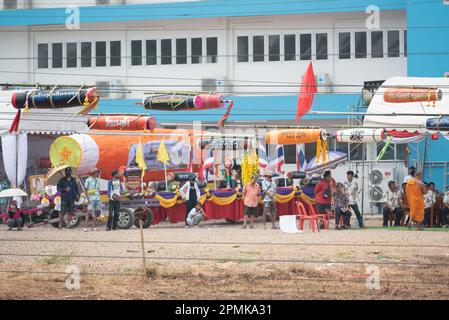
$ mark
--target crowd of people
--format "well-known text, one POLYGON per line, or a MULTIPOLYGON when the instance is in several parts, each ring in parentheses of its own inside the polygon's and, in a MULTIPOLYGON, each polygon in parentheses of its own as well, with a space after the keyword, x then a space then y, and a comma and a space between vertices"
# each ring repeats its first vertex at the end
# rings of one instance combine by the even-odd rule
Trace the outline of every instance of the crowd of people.
MULTIPOLYGON (((444 195, 437 190, 433 182, 426 183, 422 181, 422 172, 417 172, 415 167, 411 167, 400 188, 395 181, 389 181, 382 206, 383 222, 383 227, 401 226, 406 225, 410 227, 415 223, 418 230, 434 225, 441 227, 448 227, 449 202, 449 191, 444 195)), ((355 215, 359 228, 365 228, 364 219, 358 204, 360 199, 361 189, 357 180, 357 175, 352 171, 347 171, 346 180, 342 182, 336 182, 330 171, 325 171, 318 183, 312 184, 307 177, 301 180, 301 187, 304 192, 309 189, 307 193, 313 193, 316 202, 315 207, 317 213, 335 217, 335 229, 339 230, 351 228, 351 215, 355 215)), ((277 210, 275 197, 277 185, 273 178, 273 174, 267 170, 262 176, 255 174, 250 182, 243 186, 244 221, 242 229, 254 228, 254 222, 259 215, 259 198, 263 203, 261 215, 264 229, 268 218, 271 222, 272 228, 276 230, 277 210)), ((180 196, 186 201, 185 223, 186 227, 196 227, 205 219, 206 214, 200 202, 201 193, 199 183, 193 175, 186 183, 179 185, 172 179, 166 182, 167 190, 178 189, 180 196)), ((76 180, 72 175, 72 171, 69 166, 65 171, 65 176, 58 181, 57 189, 61 196, 61 204, 59 214, 59 229, 62 229, 64 215, 67 215, 67 228, 71 228, 71 222, 74 216, 75 204, 82 195, 76 180)), ((108 182, 108 207, 109 211, 106 230, 116 230, 119 217, 120 203, 126 189, 124 181, 126 168, 122 167, 111 172, 111 178, 108 182)), ((99 169, 94 169, 84 183, 85 196, 88 200, 88 204, 84 230, 88 232, 90 216, 93 218, 92 231, 97 231, 97 218, 101 215, 100 178, 100 173, 99 169)), ((7 224, 10 229, 15 228, 21 229, 23 225, 23 219, 18 208, 17 203, 13 201, 7 210, 8 214, 7 224)))
MULTIPOLYGON (((416 167, 410 167, 408 175, 405 177, 400 191, 395 181, 389 181, 385 196, 385 201, 381 203, 383 216, 383 227, 407 225, 410 229, 414 223, 418 230, 435 225, 438 227, 448 228, 449 200, 449 191, 444 195, 437 190, 433 182, 426 183, 422 181, 422 173, 416 171, 416 167)), ((364 228, 364 224, 363 217, 358 206, 358 199, 361 190, 357 182, 353 171, 347 171, 347 180, 342 183, 337 183, 332 177, 330 171, 326 171, 323 175, 323 179, 314 188, 317 212, 330 215, 335 215, 335 227, 337 230, 351 228, 350 220, 352 212, 355 214, 360 228, 364 228)))

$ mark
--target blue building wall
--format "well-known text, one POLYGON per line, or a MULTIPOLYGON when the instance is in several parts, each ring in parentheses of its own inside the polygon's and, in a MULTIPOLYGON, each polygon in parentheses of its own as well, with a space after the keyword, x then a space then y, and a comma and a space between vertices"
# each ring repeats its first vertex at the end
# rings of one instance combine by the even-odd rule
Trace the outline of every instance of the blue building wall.
MULTIPOLYGON (((320 13, 333 12, 364 12, 369 5, 376 5, 382 10, 398 10, 406 8, 407 0, 327 0, 314 1, 306 0, 289 0, 277 1, 273 0, 269 3, 258 0, 208 0, 188 3, 176 3, 128 5, 80 7, 80 23, 86 23, 132 21, 149 20, 207 18, 236 16, 255 16, 281 14, 320 13)), ((53 8, 49 9, 7 10, 0 11, 0 26, 15 26, 64 24, 68 15, 65 8, 53 8)))
MULTIPOLYGON (((235 104, 229 119, 231 121, 272 120, 294 120, 296 112, 296 108, 297 96, 238 96, 229 98, 234 100, 235 104)), ((100 104, 97 113, 126 113, 151 115, 156 117, 157 122, 188 122, 197 121, 218 122, 224 112, 224 109, 218 109, 190 112, 185 112, 181 111, 177 112, 145 110, 142 106, 135 104, 141 100, 100 100, 100 104)), ((347 112, 348 106, 357 105, 360 96, 356 94, 316 94, 312 108, 313 111, 332 111, 347 112)), ((346 118, 346 116, 336 116, 306 115, 302 119, 321 119, 346 118)))
MULTIPOLYGON (((442 77, 445 72, 449 72, 449 5, 443 5, 443 1, 432 1, 410 0, 407 7, 408 57, 408 75, 419 77, 442 77)), ((449 141, 442 137, 436 141, 429 140, 425 160, 427 162, 449 161, 449 141)), ((437 183, 438 188, 443 189, 443 181, 444 174, 443 167, 434 167, 427 165, 424 169, 425 174, 424 178, 427 182, 432 180, 437 183)), ((426 141, 419 144, 419 152, 412 150, 411 159, 414 160, 422 161, 426 141)))

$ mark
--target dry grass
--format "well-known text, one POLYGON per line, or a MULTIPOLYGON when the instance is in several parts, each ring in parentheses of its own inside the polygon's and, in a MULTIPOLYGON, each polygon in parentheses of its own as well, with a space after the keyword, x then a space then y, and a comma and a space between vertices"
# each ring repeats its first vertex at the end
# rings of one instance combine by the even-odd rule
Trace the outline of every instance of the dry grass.
POLYGON ((297 235, 286 235, 277 230, 241 230, 239 225, 206 225, 200 229, 185 229, 180 225, 162 224, 146 231, 147 269, 143 275, 139 244, 139 232, 135 229, 109 233, 100 231, 84 233, 80 230, 59 231, 50 227, 28 230, 21 233, 0 231, 0 237, 3 243, 0 270, 27 270, 23 273, 0 273, 0 299, 7 299, 251 299, 402 299, 406 298, 433 299, 449 299, 449 232, 410 232, 395 230, 330 231, 297 235), (367 261, 377 263, 380 269, 380 290, 370 289, 366 286, 367 270, 365 264, 347 264, 348 261, 367 261), (68 290, 65 286, 67 275, 65 271, 67 265, 77 265, 81 273, 80 290, 68 290), (79 258, 84 255, 103 256, 111 255, 132 257, 129 259, 79 258), (270 259, 294 259, 311 261, 274 263, 263 261, 270 259), (46 257, 31 257, 15 256, 14 253, 29 254, 46 254, 46 257), (157 259, 157 257, 188 258, 197 257, 210 260, 157 259), (60 239, 61 241, 39 242, 45 239, 60 239), (394 264, 413 261, 416 265, 394 264), (14 239, 29 240, 17 242, 6 241, 14 239), (393 244, 412 245, 399 248, 393 244), (107 241, 127 241, 122 243, 113 243, 107 241), (422 267, 422 263, 435 264, 422 267), (336 243, 347 245, 335 247, 336 243), (366 246, 351 246, 355 243, 366 246))

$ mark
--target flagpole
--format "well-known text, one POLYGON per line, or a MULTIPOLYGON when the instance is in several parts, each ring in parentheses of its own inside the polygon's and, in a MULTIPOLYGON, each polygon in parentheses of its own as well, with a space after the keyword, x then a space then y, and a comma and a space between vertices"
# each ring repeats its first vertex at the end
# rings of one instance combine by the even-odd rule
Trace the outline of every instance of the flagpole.
POLYGON ((164 161, 164 169, 165 179, 166 191, 168 191, 168 186, 167 175, 167 171, 166 164, 164 161))
MULTIPOLYGON (((285 174, 285 169, 284 172, 284 184, 286 188, 287 186, 287 178, 285 174)), ((284 163, 282 164, 285 164, 285 149, 283 144, 282 146, 283 155, 284 159, 284 163)))

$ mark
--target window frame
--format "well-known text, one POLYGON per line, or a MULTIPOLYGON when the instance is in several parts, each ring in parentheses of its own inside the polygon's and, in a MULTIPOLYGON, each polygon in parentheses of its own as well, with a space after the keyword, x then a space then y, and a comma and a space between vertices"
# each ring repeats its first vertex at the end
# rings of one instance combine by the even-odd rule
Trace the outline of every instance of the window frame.
POLYGON ((338 60, 352 60, 353 55, 352 54, 352 50, 353 46, 352 44, 352 40, 355 40, 355 34, 353 38, 352 33, 353 32, 347 31, 338 31, 337 33, 337 37, 336 41, 338 54, 338 60), (344 34, 348 34, 349 36, 349 52, 345 52, 344 55, 344 57, 342 57, 341 44, 341 35, 343 35, 344 34))
POLYGON ((354 59, 358 61, 362 59, 368 59, 369 57, 369 51, 370 53, 369 46, 370 41, 369 37, 369 33, 368 31, 356 30, 358 31, 354 31, 354 37, 353 35, 354 41, 354 59), (361 54, 357 52, 357 44, 356 37, 358 33, 365 34, 365 49, 364 56, 358 57, 357 54, 361 54))
POLYGON ((79 54, 78 50, 79 48, 78 41, 73 41, 75 42, 70 41, 65 43, 65 49, 66 55, 65 59, 66 63, 66 68, 69 69, 75 69, 79 67, 78 64, 78 60, 79 54), (69 51, 69 45, 72 45, 75 44, 75 65, 73 66, 69 66, 69 54, 68 49, 69 51))
MULTIPOLYGON (((49 42, 49 47, 51 47, 51 52, 49 49, 49 60, 51 60, 51 69, 63 69, 65 68, 64 61, 64 42, 51 42, 50 44, 49 42), (61 46, 61 58, 60 56, 61 63, 61 67, 54 67, 53 64, 53 58, 54 60, 53 51, 53 45, 57 45, 55 44, 60 44, 61 46), (50 54, 51 53, 51 55, 50 54)), ((48 68, 50 69, 50 64, 48 68)))
POLYGON ((397 29, 393 30, 386 30, 387 40, 387 58, 400 58, 401 56, 401 30, 397 29), (397 51, 394 53, 398 55, 390 55, 390 34, 394 32, 397 33, 397 51))
POLYGON ((37 43, 36 50, 36 54, 37 60, 36 69, 50 69, 50 49, 49 51, 50 46, 48 42, 39 42, 41 43, 37 43), (41 45, 45 45, 47 46, 47 50, 46 67, 39 67, 39 62, 45 60, 45 58, 39 58, 39 46, 41 45))
POLYGON ((267 62, 271 63, 276 62, 280 62, 281 60, 282 55, 281 42, 282 34, 269 34, 267 37, 267 43, 268 49, 267 47, 268 58, 267 62), (270 44, 270 38, 273 37, 277 37, 278 39, 278 52, 273 56, 277 56, 279 58, 276 60, 270 60, 272 59, 272 55, 270 51, 271 47, 270 44))
POLYGON ((204 63, 204 48, 205 50, 204 41, 204 37, 193 36, 188 38, 188 46, 190 43, 190 50, 188 50, 188 54, 190 51, 190 59, 187 59, 189 64, 194 65, 200 65, 204 63), (193 54, 193 40, 197 40, 200 39, 201 47, 201 53, 199 56, 193 54), (193 62, 194 57, 195 58, 199 58, 198 62, 193 62))
POLYGON ((166 66, 173 65, 173 39, 171 38, 161 38, 160 40, 159 38, 160 57, 160 65, 162 66, 166 66), (170 41, 170 56, 167 56, 163 55, 162 44, 166 41, 170 41), (170 59, 170 63, 164 63, 164 59, 170 59))
POLYGON ((100 41, 93 41, 94 45, 95 59, 94 57, 95 64, 92 66, 95 68, 101 68, 108 67, 108 40, 102 40, 100 41), (99 43, 104 43, 104 56, 99 56, 97 52, 97 44, 99 43), (104 65, 98 65, 98 59, 104 59, 104 65))
POLYGON ((261 35, 262 34, 251 35, 252 41, 251 40, 252 45, 252 63, 256 63, 265 62, 266 50, 266 43, 267 43, 265 34, 261 35), (263 44, 262 49, 263 47, 263 53, 261 54, 255 54, 254 42, 254 38, 258 37, 256 38, 262 38, 263 40, 263 44), (256 62, 255 58, 256 56, 258 57, 262 57, 262 60, 257 60, 256 62))
POLYGON ((251 54, 250 54, 252 50, 250 47, 251 43, 250 38, 251 40, 251 36, 249 35, 245 35, 241 34, 243 35, 236 35, 235 39, 236 55, 236 62, 239 63, 251 63, 252 61, 250 60, 251 54), (239 38, 246 38, 247 40, 247 46, 246 61, 239 61, 239 59, 241 56, 239 53, 239 38))
POLYGON ((146 56, 144 56, 144 45, 143 42, 145 40, 139 39, 131 39, 129 43, 129 55, 130 57, 129 62, 129 66, 132 67, 140 67, 144 66, 144 62, 143 61, 144 57, 146 58, 146 56), (140 56, 134 56, 133 53, 133 43, 140 43, 140 56), (140 63, 135 63, 134 59, 138 59, 135 61, 139 62, 140 60, 140 63))
POLYGON ((205 39, 205 59, 207 64, 217 64, 219 61, 219 37, 217 36, 206 36, 205 39), (216 55, 210 55, 209 57, 208 50, 208 39, 216 39, 216 55), (208 60, 212 57, 211 61, 208 60))
POLYGON ((188 63, 188 55, 189 57, 188 51, 189 53, 188 46, 188 42, 189 42, 187 37, 183 37, 179 38, 177 36, 174 40, 175 48, 174 53, 175 61, 175 65, 187 65, 188 63), (185 42, 185 55, 183 56, 178 56, 178 40, 184 40, 185 42), (178 62, 179 60, 177 59, 183 59, 184 62, 178 62))
POLYGON ((369 55, 370 59, 381 59, 386 58, 384 50, 385 50, 385 30, 372 30, 374 31, 370 31, 370 40, 369 38, 370 46, 370 51, 369 55), (382 33, 382 41, 380 42, 382 45, 382 56, 376 57, 373 56, 373 33, 380 33, 378 32, 382 33))
POLYGON ((80 41, 79 48, 79 52, 80 62, 79 67, 82 68, 92 68, 93 66, 93 50, 92 41, 86 41, 82 40, 84 41, 80 41), (83 66, 83 58, 82 54, 83 52, 82 47, 84 43, 89 43, 90 45, 90 59, 89 57, 90 65, 88 66, 83 66))
POLYGON ((297 59, 298 53, 297 49, 298 47, 297 40, 297 35, 294 33, 283 33, 281 36, 281 40, 283 40, 282 46, 283 50, 282 54, 283 60, 281 60, 287 62, 294 61, 298 61, 297 59), (286 51, 286 36, 292 36, 294 41, 294 53, 289 53, 288 55, 293 57, 293 59, 286 59, 287 54, 286 51))
POLYGON ((112 67, 121 67, 123 66, 122 59, 122 41, 120 40, 110 40, 109 43, 109 66, 112 67), (115 43, 117 42, 119 43, 120 55, 118 56, 112 55, 112 47, 113 43, 115 43), (117 59, 117 57, 119 58, 119 62, 121 62, 117 65, 118 64, 113 64, 113 58, 117 59))
POLYGON ((319 61, 324 61, 329 60, 329 33, 327 32, 318 32, 314 33, 315 36, 313 37, 315 41, 315 46, 314 44, 315 52, 315 59, 313 59, 313 52, 312 55, 312 60, 319 61), (319 58, 318 55, 318 36, 320 35, 326 35, 326 58, 319 58))
POLYGON ((299 57, 299 61, 313 61, 314 56, 313 52, 314 46, 314 38, 315 38, 313 33, 300 33, 299 36, 299 53, 298 51, 299 57), (307 59, 302 59, 303 55, 302 53, 302 49, 301 36, 310 36, 310 52, 308 55, 309 58, 307 59))
POLYGON ((160 39, 156 38, 146 38, 141 41, 144 41, 145 45, 143 49, 144 49, 144 52, 143 52, 145 60, 145 64, 143 65, 147 66, 152 67, 161 65, 160 64, 160 58, 158 54, 158 49, 160 49, 160 44, 159 46, 160 39), (154 41, 155 45, 155 56, 149 56, 148 47, 147 43, 150 41, 154 41), (154 59, 155 63, 153 64, 148 64, 149 58, 154 59))

